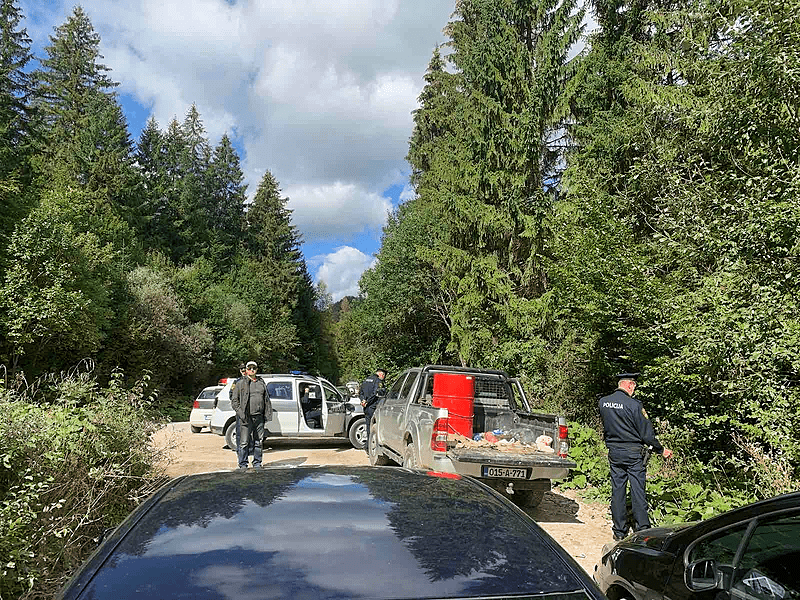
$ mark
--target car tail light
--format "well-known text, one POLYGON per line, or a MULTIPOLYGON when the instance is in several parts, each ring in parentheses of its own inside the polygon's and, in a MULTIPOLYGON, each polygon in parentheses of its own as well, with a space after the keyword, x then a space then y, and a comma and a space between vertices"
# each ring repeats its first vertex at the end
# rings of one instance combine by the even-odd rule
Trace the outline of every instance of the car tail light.
POLYGON ((439 452, 447 452, 448 418, 439 418, 434 423, 431 441, 431 450, 439 452))
POLYGON ((455 473, 450 473, 435 471, 428 471, 425 475, 436 477, 449 479, 460 480, 462 475, 455 473))
POLYGON ((558 433, 558 453, 560 457, 565 458, 567 457, 569 451, 568 432, 568 428, 565 417, 559 418, 558 433))
POLYGON ((193 408, 195 409, 200 409, 199 402, 196 398, 193 403, 193 408))

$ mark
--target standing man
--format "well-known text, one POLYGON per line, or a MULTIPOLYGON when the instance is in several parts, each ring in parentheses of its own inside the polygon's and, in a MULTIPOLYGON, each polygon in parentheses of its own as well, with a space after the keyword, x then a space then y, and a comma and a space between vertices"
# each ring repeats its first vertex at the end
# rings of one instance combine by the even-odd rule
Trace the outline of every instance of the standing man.
POLYGON ((253 361, 249 361, 246 365, 246 376, 241 382, 237 381, 231 389, 231 404, 240 422, 240 435, 238 439, 238 467, 245 470, 248 465, 248 450, 252 439, 253 447, 253 455, 252 468, 261 468, 263 454, 262 445, 265 428, 265 423, 271 421, 272 409, 265 382, 256 375, 258 365, 253 361))
POLYGON ((371 419, 377 407, 377 401, 383 396, 384 390, 384 382, 386 371, 382 368, 378 368, 374 374, 366 378, 360 387, 359 395, 365 416, 367 439, 367 443, 364 450, 369 454, 369 445, 370 425, 371 419))
POLYGON ((650 527, 645 489, 646 483, 646 464, 651 449, 666 458, 672 457, 672 451, 662 446, 655 436, 653 427, 640 401, 633 398, 638 373, 622 373, 618 375, 619 383, 615 392, 600 399, 598 405, 604 431, 604 438, 608 453, 612 489, 611 506, 614 540, 620 540, 627 536, 628 527, 626 511, 627 483, 630 482, 630 492, 635 532, 650 527))
MULTIPOLYGON (((235 390, 246 382, 247 377, 246 374, 246 367, 245 363, 240 363, 239 366, 240 377, 233 383, 230 392, 230 396, 232 400, 234 390, 235 390)), ((236 451, 238 455, 238 442, 241 438, 241 421, 237 413, 235 426, 237 445, 236 451)), ((248 449, 248 453, 252 455, 253 447, 252 440, 248 449)))

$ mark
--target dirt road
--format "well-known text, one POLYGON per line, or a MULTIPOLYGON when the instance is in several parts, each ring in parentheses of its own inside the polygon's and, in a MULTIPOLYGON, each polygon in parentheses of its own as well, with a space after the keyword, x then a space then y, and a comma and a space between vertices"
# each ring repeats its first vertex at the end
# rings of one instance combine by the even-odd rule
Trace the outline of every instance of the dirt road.
MULTIPOLYGON (((572 555, 590 575, 600 558, 603 545, 612 541, 607 505, 585 503, 569 490, 548 492, 539 507, 529 510, 528 514, 572 555)), ((233 469, 237 467, 235 454, 227 448, 223 437, 210 433, 207 429, 195 434, 191 433, 188 423, 173 423, 161 430, 155 437, 156 444, 165 449, 168 462, 166 471, 169 476, 233 469)), ((264 465, 306 465, 325 464, 348 465, 368 465, 369 461, 364 451, 354 449, 347 440, 269 439, 264 453, 264 465)))

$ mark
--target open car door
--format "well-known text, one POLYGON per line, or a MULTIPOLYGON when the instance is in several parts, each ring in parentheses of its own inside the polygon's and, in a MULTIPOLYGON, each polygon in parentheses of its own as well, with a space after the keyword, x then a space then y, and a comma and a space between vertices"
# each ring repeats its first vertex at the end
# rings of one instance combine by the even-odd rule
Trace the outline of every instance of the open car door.
POLYGON ((326 436, 344 435, 345 431, 346 409, 346 400, 332 385, 327 382, 323 382, 324 398, 322 409, 323 413, 322 415, 325 433, 326 436))

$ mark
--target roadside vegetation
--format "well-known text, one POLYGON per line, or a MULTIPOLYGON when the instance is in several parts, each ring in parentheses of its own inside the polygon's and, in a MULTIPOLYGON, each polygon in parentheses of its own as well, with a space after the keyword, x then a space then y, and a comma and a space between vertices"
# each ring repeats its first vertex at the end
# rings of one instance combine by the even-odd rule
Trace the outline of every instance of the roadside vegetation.
POLYGON ((161 480, 148 439, 163 414, 184 415, 192 394, 251 357, 272 372, 298 368, 336 381, 359 380, 379 365, 393 373, 426 362, 500 368, 520 377, 539 407, 569 416, 578 468, 568 484, 607 494, 608 476, 596 407, 597 396, 610 391, 619 370, 642 371, 638 392, 673 460, 652 459, 648 488, 656 522, 702 518, 748 501, 799 488, 800 470, 800 24, 800 0, 679 0, 670 4, 648 0, 458 0, 442 46, 431 55, 408 149, 415 197, 401 204, 387 222, 377 262, 360 280, 361 295, 333 304, 324 287, 313 285, 279 184, 267 166, 250 203, 230 137, 210 145, 195 105, 163 128, 152 119, 133 142, 89 18, 79 6, 51 36, 43 57, 33 57, 18 0, 0 0, 0 363, 4 365, 0 406, 0 545, 2 598, 47 597, 106 527, 114 525, 161 480), (92 360, 92 371, 74 367, 80 356, 92 360), (581 28, 587 14, 598 24, 590 33, 581 28))
POLYGON ((7 388, 0 388, 0 464, 0 532, 0 599, 53 598, 70 574, 95 548, 105 532, 119 523, 140 502, 166 480, 161 469, 165 463, 150 443, 150 437, 161 422, 152 412, 152 399, 146 378, 126 387, 122 382, 122 374, 115 371, 106 387, 98 384, 89 364, 83 364, 69 373, 45 376, 30 384, 19 378, 7 388))

